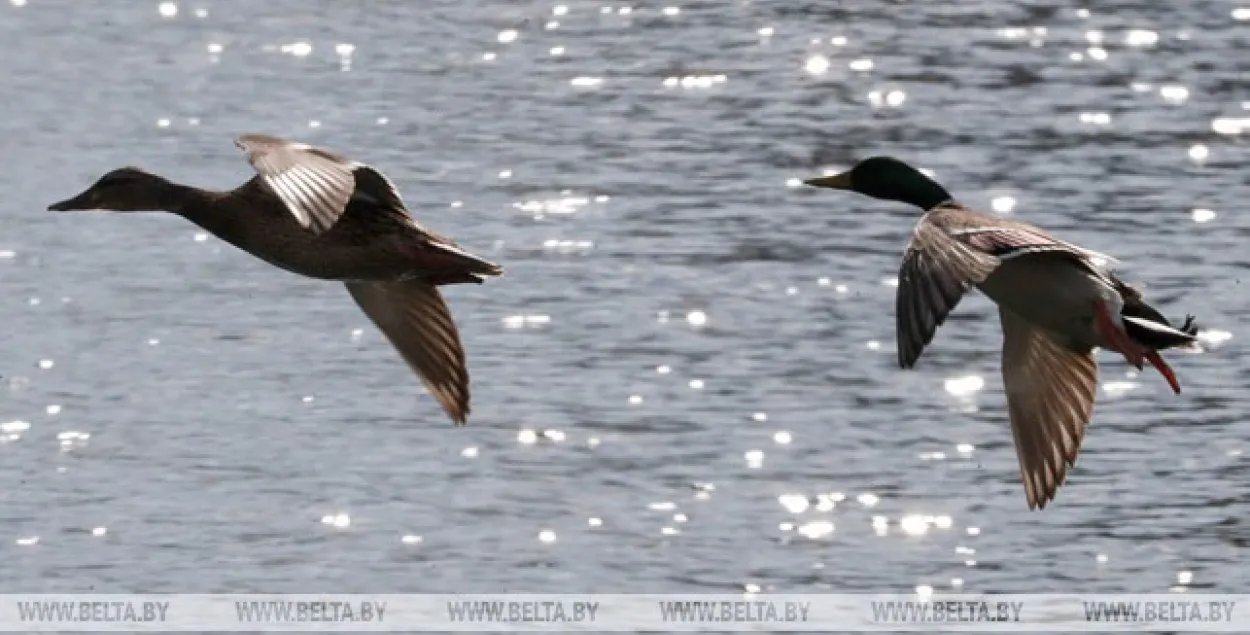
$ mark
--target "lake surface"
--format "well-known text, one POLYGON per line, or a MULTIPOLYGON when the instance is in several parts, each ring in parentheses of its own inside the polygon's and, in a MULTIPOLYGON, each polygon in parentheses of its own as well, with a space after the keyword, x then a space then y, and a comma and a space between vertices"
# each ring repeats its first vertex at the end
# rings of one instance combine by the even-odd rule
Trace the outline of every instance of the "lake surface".
POLYGON ((1250 306, 1241 278, 1250 266, 1250 158, 1249 11, 1229 2, 998 2, 919 3, 694 1, 241 1, 91 3, 66 0, 5 0, 0 6, 0 142, 4 199, 0 220, 0 592, 205 592, 910 592, 918 587, 969 592, 1245 592, 1250 535, 1250 372, 1239 327, 1250 306), (998 316, 983 296, 965 298, 911 372, 896 368, 892 284, 916 211, 847 193, 798 187, 798 179, 840 169, 873 154, 892 154, 928 169, 965 203, 1044 226, 1064 238, 1121 258, 1120 271, 1174 320, 1193 312, 1203 327, 1204 352, 1168 354, 1186 392, 1173 396, 1162 378, 1104 353, 1097 410, 1079 461, 1051 508, 1027 511, 1003 401, 998 316), (50 214, 44 207, 81 190, 107 171, 130 163, 197 186, 231 188, 253 174, 231 138, 258 131, 329 147, 387 172, 419 220, 507 269, 504 279, 445 291, 466 345, 475 393, 469 427, 455 429, 339 284, 302 279, 264 264, 171 215, 50 214))

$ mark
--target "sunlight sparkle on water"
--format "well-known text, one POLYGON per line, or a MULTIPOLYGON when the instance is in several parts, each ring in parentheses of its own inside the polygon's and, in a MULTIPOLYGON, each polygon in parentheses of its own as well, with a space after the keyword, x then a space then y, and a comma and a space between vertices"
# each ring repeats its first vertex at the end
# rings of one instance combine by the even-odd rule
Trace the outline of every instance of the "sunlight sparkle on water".
POLYGON ((570 84, 575 87, 582 88, 594 88, 600 86, 603 82, 603 78, 584 76, 579 76, 570 80, 570 84))
POLYGON ((1106 126, 1111 124, 1112 118, 1110 114, 1105 112, 1083 112, 1079 114, 1079 122, 1090 125, 1106 126))
POLYGON ((686 317, 687 321, 690 325, 698 327, 706 325, 707 321, 706 313, 700 310, 695 310, 688 313, 686 317))
POLYGON ((773 436, 774 442, 780 445, 789 445, 792 441, 792 436, 790 432, 786 431, 777 431, 773 436))
POLYGON ((744 453, 744 458, 747 464, 747 467, 751 469, 761 469, 764 458, 764 453, 759 450, 751 450, 744 453))
POLYGON ((552 530, 546 529, 539 532, 538 538, 541 542, 550 544, 555 542, 557 538, 556 533, 552 530))
POLYGON ((1159 88, 1160 96, 1166 101, 1173 104, 1179 104, 1185 102, 1188 98, 1190 93, 1186 87, 1179 85, 1164 85, 1159 88))
POLYGON ((833 533, 835 527, 832 522, 824 520, 819 520, 806 523, 798 527, 798 532, 805 537, 814 540, 826 537, 833 533))
POLYGON ((779 503, 791 513, 795 514, 799 514, 809 509, 810 503, 807 496, 802 494, 783 494, 778 497, 779 503))
POLYGON ((30 428, 30 424, 27 422, 18 420, 0 423, 0 433, 9 434, 19 434, 26 431, 30 428))
POLYGON ((312 44, 306 41, 301 40, 288 44, 282 45, 280 48, 281 52, 290 54, 297 57, 305 57, 311 54, 313 49, 312 44))
POLYGON ((575 213, 585 206, 589 205, 591 201, 588 197, 562 193, 561 197, 548 199, 533 199, 512 204, 513 208, 533 214, 535 219, 542 219, 546 214, 561 215, 575 213))
POLYGON ((1011 196, 999 196, 992 199, 991 204, 993 211, 1000 213, 1008 213, 1012 212, 1016 204, 1016 199, 1011 196))
POLYGON ((105 536, 107 532, 107 527, 97 527, 93 528, 91 532, 93 536, 100 537, 105 536))
POLYGON ((518 441, 519 443, 528 445, 536 443, 538 436, 535 430, 525 429, 518 432, 518 441))
POLYGON ((906 94, 900 90, 892 90, 884 92, 879 90, 873 90, 868 93, 868 98, 871 104, 875 107, 880 107, 884 106, 893 107, 899 107, 906 101, 906 94))
POLYGON ((321 523, 335 527, 340 529, 349 527, 351 524, 351 520, 349 515, 345 513, 339 513, 332 515, 326 515, 321 518, 321 523))
POLYGON ((497 41, 501 43, 509 43, 515 41, 518 37, 519 33, 515 30, 509 29, 500 32, 497 36, 497 41))
POLYGON ((1214 329, 1204 329, 1197 334, 1198 340, 1209 347, 1216 347, 1232 339, 1233 335, 1231 332, 1214 329))
POLYGON ((547 325, 551 322, 550 316, 537 314, 529 315, 513 315, 502 318, 505 327, 510 329, 533 328, 538 328, 547 325))
POLYGON ((914 514, 905 516, 899 522, 900 527, 905 533, 915 536, 923 535, 927 533, 929 525, 923 516, 914 514))
POLYGON ((1217 215, 1213 210, 1197 208, 1192 210, 1192 217, 1195 223, 1206 223, 1215 219, 1217 215))
POLYGON ((857 501, 862 505, 869 508, 874 507, 880 500, 877 495, 869 493, 864 493, 857 496, 857 501))
POLYGON ((1250 129, 1250 118, 1217 118, 1212 121, 1211 126, 1213 131, 1219 134, 1233 135, 1237 135, 1250 129))
POLYGON ((1156 44, 1159 38, 1157 33, 1149 30, 1135 29, 1130 29, 1125 35, 1125 44, 1131 47, 1148 47, 1156 44))
POLYGON ((176 16, 178 12, 178 8, 175 2, 166 2, 159 3, 158 12, 162 17, 171 18, 176 16))
POLYGON ((1130 381, 1109 381, 1102 384, 1103 392, 1110 398, 1114 398, 1122 396, 1136 389, 1140 385, 1136 382, 1130 381))
POLYGON ((1189 149, 1188 154, 1191 160, 1198 162, 1205 161, 1209 156, 1209 150, 1206 145, 1196 144, 1189 149))
POLYGON ((983 378, 977 375, 970 375, 966 376, 952 378, 945 380, 944 385, 945 390, 950 394, 957 397, 967 397, 983 389, 985 383, 983 378))
POLYGON ((813 55, 806 60, 804 67, 809 74, 816 75, 822 75, 828 71, 830 64, 828 58, 822 55, 813 55))
POLYGON ((401 542, 404 544, 419 544, 423 540, 421 536, 410 534, 406 534, 401 537, 401 542))
POLYGON ((848 67, 852 70, 862 72, 866 72, 872 70, 874 67, 874 62, 870 59, 866 58, 862 58, 849 62, 848 67))

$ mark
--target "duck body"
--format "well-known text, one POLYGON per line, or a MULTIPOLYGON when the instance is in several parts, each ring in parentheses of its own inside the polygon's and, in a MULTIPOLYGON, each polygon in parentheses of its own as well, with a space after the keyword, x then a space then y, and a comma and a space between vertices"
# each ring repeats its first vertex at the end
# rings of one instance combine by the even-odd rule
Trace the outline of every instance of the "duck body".
POLYGON ((1174 373, 1157 352, 1168 348, 1193 344, 1198 330, 1190 316, 1180 328, 1174 327, 1135 290, 1106 269, 1109 257, 1059 239, 1034 226, 977 212, 958 204, 941 186, 907 164, 887 156, 865 159, 846 173, 806 181, 810 185, 855 191, 877 198, 906 202, 925 210, 904 253, 896 299, 896 325, 899 366, 912 368, 936 331, 969 288, 977 288, 998 306, 1003 333, 1003 377, 1012 429, 1029 508, 1042 508, 1053 498, 1074 463, 1093 411, 1097 374, 1096 347, 1118 352, 1139 370, 1147 360, 1162 374, 1175 392, 1181 392, 1174 373))
POLYGON ((949 240, 962 244, 972 251, 993 258, 992 271, 974 286, 999 306, 1027 319, 1035 326, 1043 328, 1074 350, 1098 347, 1115 349, 1098 327, 1094 306, 1101 304, 1113 315, 1119 315, 1124 306, 1124 297, 1114 277, 1095 263, 1095 259, 1108 259, 1100 254, 1068 245, 1032 227, 989 216, 950 202, 930 210, 921 222, 939 229, 949 240))
POLYGON ((228 243, 274 266, 302 276, 324 280, 386 282, 414 279, 428 280, 437 285, 465 282, 481 283, 488 276, 498 275, 498 266, 459 250, 453 242, 419 226, 414 222, 399 222, 390 216, 373 213, 366 201, 350 200, 342 217, 324 233, 316 234, 307 230, 266 187, 258 176, 232 191, 201 194, 187 198, 174 212, 228 243))
POLYGON ((1029 322, 1055 335, 1067 346, 1075 350, 1098 347, 1111 348, 1096 325, 1095 304, 1102 303, 1112 314, 1119 314, 1123 306, 1122 296, 1099 275, 1073 263, 1070 257, 1053 254, 1035 254, 1001 263, 994 272, 976 287, 999 306, 1021 316, 1029 316, 1029 322))
POLYGON ((456 424, 464 424, 470 409, 469 377, 458 331, 438 287, 451 284, 478 283, 503 273, 501 267, 468 252, 418 223, 407 209, 394 185, 377 169, 319 148, 266 135, 252 134, 236 138, 236 144, 247 156, 257 175, 231 191, 213 191, 180 184, 131 166, 111 171, 77 196, 48 206, 53 212, 98 209, 120 212, 165 211, 180 215, 226 242, 278 268, 310 278, 343 282, 352 298, 394 346, 456 424))

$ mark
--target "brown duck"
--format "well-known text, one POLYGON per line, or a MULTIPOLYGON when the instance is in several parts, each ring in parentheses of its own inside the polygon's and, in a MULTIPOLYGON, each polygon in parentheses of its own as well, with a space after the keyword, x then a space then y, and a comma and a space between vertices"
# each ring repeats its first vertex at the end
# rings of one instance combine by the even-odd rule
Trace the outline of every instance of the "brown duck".
POLYGON ((342 281, 357 304, 381 330, 457 425, 463 425, 470 410, 469 377, 457 328, 438 289, 441 285, 482 282, 486 277, 502 275, 501 267, 464 251, 454 243, 414 221, 392 183, 378 170, 318 148, 265 135, 252 134, 239 137, 236 142, 258 174, 232 191, 210 191, 176 183, 132 166, 110 171, 80 195, 49 206, 49 210, 167 211, 180 215, 227 242, 275 266, 311 278, 342 281))
POLYGON ((876 198, 908 203, 925 210, 904 253, 896 301, 896 327, 899 366, 910 369, 967 289, 974 285, 998 305, 1004 336, 1002 369, 1013 434, 1029 508, 1042 508, 1053 499, 1070 466, 1074 465, 1094 405, 1097 371, 1095 346, 1118 352, 1140 370, 1145 359, 1160 371, 1177 394, 1181 389, 1173 372, 1158 354, 1159 349, 1194 344, 1197 327, 1189 316, 1179 330, 1143 301, 1142 296, 1103 267, 1111 258, 1063 241, 1035 227, 970 210, 957 203, 944 188, 911 166, 891 157, 874 157, 861 162, 845 173, 804 181, 809 185, 854 191, 876 198))

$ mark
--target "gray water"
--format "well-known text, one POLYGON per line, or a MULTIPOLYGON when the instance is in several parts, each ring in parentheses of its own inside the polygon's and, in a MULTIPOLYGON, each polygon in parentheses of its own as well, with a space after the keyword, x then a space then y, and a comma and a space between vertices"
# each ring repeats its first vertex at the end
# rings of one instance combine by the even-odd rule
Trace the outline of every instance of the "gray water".
POLYGON ((1031 2, 940 3, 560 0, 268 1, 89 2, 6 0, 0 6, 0 189, 0 351, 0 591, 442 592, 909 591, 1088 592, 1244 591, 1250 581, 1248 365, 1237 325, 1250 309, 1239 279, 1250 265, 1249 146, 1226 119, 1250 118, 1250 22, 1229 2, 1031 2), (995 310, 982 296, 967 297, 911 372, 895 366, 892 281, 916 211, 847 193, 799 188, 796 182, 886 152, 929 169, 965 203, 1045 226, 1067 239, 1113 255, 1169 317, 1199 316, 1205 352, 1169 354, 1185 392, 1104 352, 1099 403, 1079 462, 1051 508, 1028 512, 1004 409, 995 310), (469 427, 456 430, 338 284, 301 279, 268 266, 171 215, 50 214, 45 205, 78 192, 107 170, 130 163, 200 187, 234 187, 252 174, 230 139, 244 131, 276 134, 331 148, 385 170, 421 221, 507 268, 504 279, 446 291, 466 344, 475 394, 469 427))

